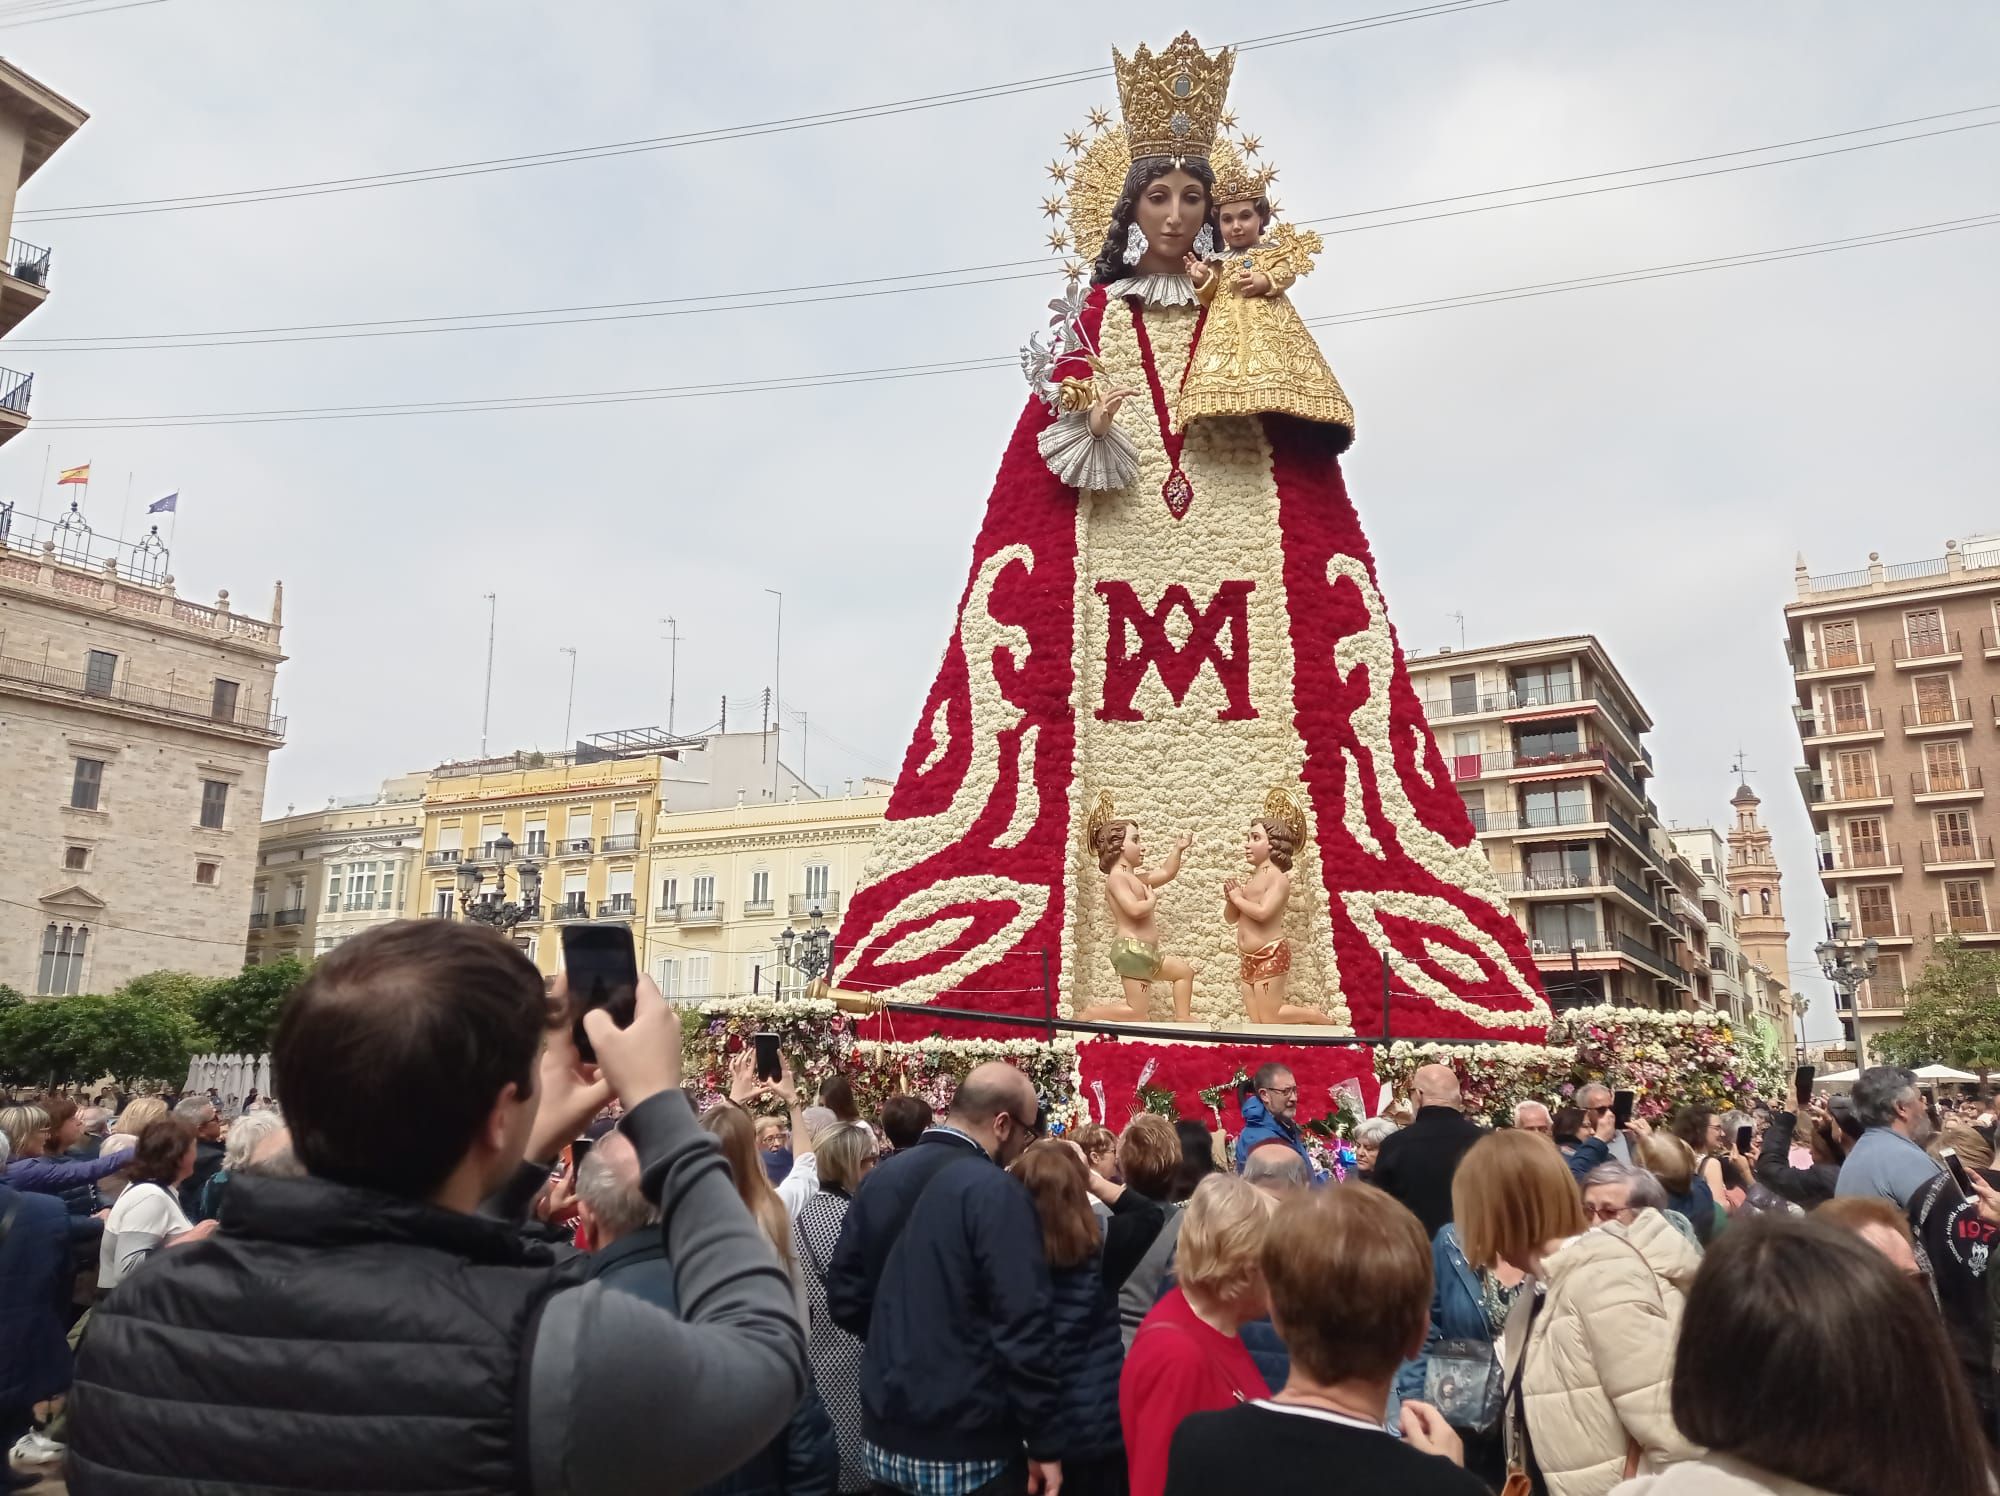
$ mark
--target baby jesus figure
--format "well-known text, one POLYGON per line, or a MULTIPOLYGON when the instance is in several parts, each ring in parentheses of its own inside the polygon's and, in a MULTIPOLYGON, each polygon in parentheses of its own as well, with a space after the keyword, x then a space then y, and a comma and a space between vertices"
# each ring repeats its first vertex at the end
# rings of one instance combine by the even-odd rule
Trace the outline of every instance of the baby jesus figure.
POLYGON ((1207 416, 1285 415, 1326 427, 1335 454, 1352 444, 1353 410, 1308 329, 1285 293, 1298 277, 1310 271, 1323 242, 1318 235, 1281 226, 1266 236, 1273 212, 1264 191, 1267 174, 1249 174, 1232 152, 1219 160, 1216 199, 1225 251, 1209 263, 1188 255, 1186 269, 1207 311, 1174 415, 1178 431, 1207 416))

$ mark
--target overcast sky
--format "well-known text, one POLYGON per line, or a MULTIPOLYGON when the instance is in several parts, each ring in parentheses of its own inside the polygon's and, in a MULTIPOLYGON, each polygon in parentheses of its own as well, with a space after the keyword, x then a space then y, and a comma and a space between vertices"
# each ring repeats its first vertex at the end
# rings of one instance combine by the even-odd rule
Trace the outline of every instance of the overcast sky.
MULTIPOLYGON (((1041 251, 1043 167, 1091 105, 1116 106, 1109 76, 945 108, 573 164, 191 212, 17 223, 16 235, 54 247, 51 300, 0 349, 5 364, 36 372, 35 428, 0 451, 0 493, 34 509, 44 464, 94 463, 93 519, 116 531, 128 472, 136 501, 181 491, 175 566, 183 591, 261 614, 285 580, 289 743, 273 762, 269 811, 370 790, 383 776, 478 751, 488 590, 500 595, 493 746, 556 746, 574 644, 577 733, 665 722, 668 614, 681 625, 678 726, 698 729, 771 683, 774 587, 785 592, 785 700, 810 718, 807 775, 823 784, 894 767, 944 643, 996 462, 1025 394, 1011 369, 793 392, 563 409, 303 423, 53 432, 43 421, 630 389, 1008 356, 1040 322, 1056 276, 795 307, 429 336, 137 352, 28 351, 20 342, 634 302, 999 264, 1041 251)), ((1743 745, 1788 870, 1794 963, 1810 963, 1818 909, 1781 634, 1796 551, 1819 572, 1940 554, 1944 538, 1995 527, 1997 228, 1764 265, 1321 330, 1360 421, 1347 469, 1405 647, 1488 642, 1584 630, 1600 636, 1653 715, 1662 813, 1681 824, 1726 823, 1731 758, 1743 745)), ((666 7, 634 0, 168 0, 93 16, 0 29, 0 52, 93 115, 23 194, 23 211, 314 181, 740 125, 1078 71, 1191 23, 1209 45, 1400 9, 1407 0, 1152 9, 1043 4, 666 7)), ((1480 9, 1246 52, 1230 100, 1279 166, 1281 206, 1308 219, 1710 154, 1999 103, 2000 7, 1804 0, 1640 6, 1513 0, 1480 9)), ((1782 166, 1341 235, 1294 298, 1309 316, 1766 250, 2000 212, 2000 129, 1979 128, 1782 166)), ((2000 121, 2000 109, 1892 132, 2000 121)))

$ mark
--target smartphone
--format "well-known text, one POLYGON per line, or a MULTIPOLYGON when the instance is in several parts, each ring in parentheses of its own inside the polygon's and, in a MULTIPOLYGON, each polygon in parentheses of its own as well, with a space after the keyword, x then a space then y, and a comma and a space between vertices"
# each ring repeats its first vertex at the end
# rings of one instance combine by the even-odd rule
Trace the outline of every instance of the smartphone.
POLYGON ((595 1063, 596 1056, 582 1022, 584 1013, 596 1007, 606 1010, 621 1028, 630 1024, 635 1012, 638 975, 631 928, 623 924, 576 923, 562 926, 563 963, 574 1021, 573 1038, 580 1058, 586 1063, 595 1063))
POLYGON ((1742 1156, 1748 1156, 1752 1150, 1754 1134, 1754 1125, 1739 1125, 1736 1131, 1736 1152, 1742 1156))
POLYGON ((1814 1066, 1801 1066, 1795 1073, 1795 1096, 1798 1104, 1803 1106, 1811 1102, 1816 1071, 1814 1066))
POLYGON ((1945 1148, 1940 1151, 1940 1157, 1950 1172, 1954 1182, 1962 1197, 1969 1201, 1977 1198, 1967 1171, 1954 1148, 1945 1148))
POLYGON ((1627 1128, 1631 1121, 1636 1101, 1636 1093, 1629 1090, 1619 1090, 1614 1093, 1613 1112, 1615 1125, 1621 1130, 1627 1128))
POLYGON ((779 1056, 779 1036, 770 1032, 759 1032, 752 1035, 756 1056, 756 1074, 758 1079, 774 1081, 781 1078, 782 1072, 779 1056))

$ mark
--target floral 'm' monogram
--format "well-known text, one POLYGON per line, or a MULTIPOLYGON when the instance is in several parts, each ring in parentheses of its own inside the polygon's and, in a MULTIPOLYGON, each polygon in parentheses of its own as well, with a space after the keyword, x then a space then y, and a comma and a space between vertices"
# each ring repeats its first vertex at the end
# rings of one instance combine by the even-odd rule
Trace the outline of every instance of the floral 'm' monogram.
POLYGON ((1108 608, 1103 696, 1094 716, 1105 721, 1140 721, 1144 716, 1134 705, 1134 696, 1149 667, 1156 668, 1175 704, 1180 706, 1205 664, 1213 667, 1226 692, 1226 706, 1215 714, 1220 721, 1254 720, 1259 715, 1250 698, 1248 599, 1256 584, 1248 579, 1222 582, 1205 608, 1197 609, 1189 589, 1178 582, 1167 587, 1157 606, 1148 611, 1129 581, 1100 581, 1094 588, 1108 608), (1167 626, 1176 610, 1186 615, 1189 629, 1184 643, 1175 643, 1167 626))

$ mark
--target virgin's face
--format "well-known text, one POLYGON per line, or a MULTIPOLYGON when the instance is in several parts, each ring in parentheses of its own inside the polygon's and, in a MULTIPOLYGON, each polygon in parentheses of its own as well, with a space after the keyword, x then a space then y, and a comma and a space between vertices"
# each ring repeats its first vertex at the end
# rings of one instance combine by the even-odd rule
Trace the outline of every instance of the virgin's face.
POLYGON ((1149 245, 1141 264, 1167 267, 1178 272, 1206 216, 1208 202, 1207 189, 1193 175, 1176 168, 1142 187, 1134 215, 1149 245))
POLYGON ((1129 824, 1126 828, 1121 850, 1122 861, 1128 866, 1133 867, 1139 866, 1143 859, 1143 853, 1140 830, 1136 824, 1129 824))
POLYGON ((1267 833, 1261 824, 1253 823, 1246 834, 1245 851, 1246 858, 1252 865, 1261 866, 1269 859, 1270 847, 1267 833))
POLYGON ((1253 203, 1236 203, 1220 208, 1218 218, 1224 244, 1232 249, 1241 249, 1253 246, 1261 236, 1263 226, 1261 218, 1253 203))

